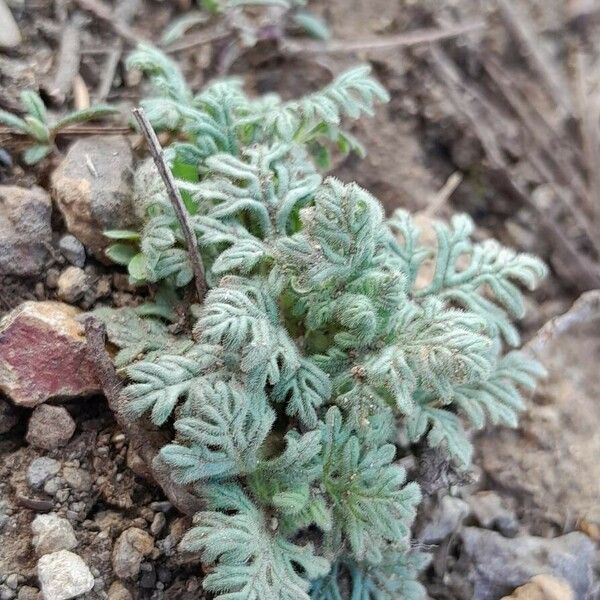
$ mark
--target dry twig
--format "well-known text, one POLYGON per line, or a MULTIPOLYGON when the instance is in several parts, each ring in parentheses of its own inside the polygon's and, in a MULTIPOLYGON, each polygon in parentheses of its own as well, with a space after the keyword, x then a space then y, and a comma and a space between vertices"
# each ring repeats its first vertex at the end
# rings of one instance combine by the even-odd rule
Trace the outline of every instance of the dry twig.
POLYGON ((562 73, 556 67, 553 61, 548 57, 529 20, 523 11, 517 9, 513 0, 497 0, 501 15, 514 36, 522 46, 528 59, 530 59, 531 66, 537 70, 557 105, 563 108, 569 116, 573 114, 573 103, 568 92, 569 88, 562 73))
POLYGON ((433 28, 429 29, 423 29, 391 36, 380 36, 375 39, 367 39, 352 41, 332 41, 324 43, 314 42, 298 42, 287 40, 282 42, 282 50, 289 54, 344 53, 365 50, 379 50, 424 44, 452 38, 483 29, 486 25, 481 20, 462 24, 446 29, 433 28))
POLYGON ((143 37, 134 30, 126 23, 119 19, 115 18, 112 8, 100 0, 76 0, 77 4, 83 9, 91 13, 99 19, 110 25, 114 32, 131 45, 137 45, 146 41, 143 37))
POLYGON ((199 251, 197 238, 193 230, 188 213, 174 178, 164 159, 162 148, 155 132, 141 108, 134 108, 133 113, 139 125, 155 164, 166 187, 167 193, 180 223, 187 246, 190 261, 194 275, 197 294, 201 304, 207 291, 204 269, 199 251))

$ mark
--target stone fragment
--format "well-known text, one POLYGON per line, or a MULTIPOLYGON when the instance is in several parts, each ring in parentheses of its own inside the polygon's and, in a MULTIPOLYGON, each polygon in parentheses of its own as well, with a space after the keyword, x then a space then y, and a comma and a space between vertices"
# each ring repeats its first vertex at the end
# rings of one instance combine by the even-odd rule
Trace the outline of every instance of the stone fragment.
POLYGON ((66 445, 75 431, 76 426, 75 422, 68 412, 64 407, 42 404, 34 409, 29 421, 26 437, 27 442, 33 446, 44 449, 51 450, 66 445))
POLYGON ((40 593, 38 589, 34 587, 30 586, 22 586, 19 591, 17 596, 18 600, 39 600, 40 593))
POLYGON ((0 397, 0 434, 6 433, 15 426, 18 421, 18 416, 13 406, 7 401, 0 397))
POLYGON ((448 495, 443 497, 423 528, 419 535, 419 539, 426 544, 435 544, 440 542, 453 532, 457 530, 464 519, 469 513, 469 507, 467 503, 459 498, 453 497, 448 495))
POLYGON ((123 583, 117 580, 110 587, 108 591, 108 600, 132 600, 133 597, 130 591, 127 589, 123 583))
POLYGON ((40 556, 62 550, 71 550, 77 546, 77 540, 72 526, 69 521, 53 513, 48 514, 40 514, 36 516, 31 525, 32 531, 34 536, 32 542, 39 557, 40 556))
POLYGON ((76 267, 83 267, 85 263, 86 257, 85 249, 82 243, 74 236, 70 234, 66 234, 59 239, 59 248, 62 254, 69 263, 76 267))
POLYGON ((154 515, 150 528, 150 531, 152 535, 156 537, 161 533, 164 528, 166 524, 166 518, 164 512, 159 512, 154 515))
POLYGON ((467 526, 461 533, 465 558, 471 566, 470 577, 474 585, 474 597, 480 600, 494 600, 510 593, 517 587, 526 583, 535 575, 548 574, 565 579, 574 591, 576 598, 588 598, 594 585, 593 567, 596 563, 596 545, 586 536, 579 532, 574 532, 552 539, 530 536, 524 536, 513 538, 505 538, 496 532, 467 526))
POLYGON ((600 526, 600 436, 597 431, 600 420, 600 370, 598 366, 600 360, 600 290, 585 293, 579 305, 588 318, 578 320, 571 310, 560 317, 562 324, 557 335, 548 335, 543 330, 529 345, 549 375, 540 384, 534 397, 527 402, 527 412, 522 416, 519 429, 497 428, 481 436, 477 443, 482 459, 480 464, 501 489, 508 489, 521 500, 519 508, 533 521, 573 525, 584 522, 600 526))
POLYGON ((141 565, 143 558, 150 555, 154 548, 154 540, 148 533, 138 528, 130 527, 121 534, 117 540, 113 549, 112 558, 112 564, 115 575, 121 579, 135 579, 139 574, 141 565))
POLYGON ((126 229, 135 225, 132 204, 132 189, 133 155, 127 138, 116 136, 91 136, 77 141, 71 146, 64 160, 52 175, 52 193, 71 233, 99 258, 104 258, 103 251, 110 242, 102 233, 108 229, 126 229))
POLYGON ((57 294, 60 299, 71 304, 75 303, 82 298, 89 286, 88 279, 84 270, 78 267, 70 266, 61 273, 58 280, 58 287, 57 294))
POLYGON ((498 529, 498 531, 507 537, 512 537, 518 533, 518 522, 514 513, 503 505, 501 497, 496 493, 492 491, 482 491, 468 497, 467 501, 473 514, 481 526, 488 529, 498 529))
POLYGON ((94 370, 87 357, 83 325, 75 319, 80 313, 78 309, 61 303, 48 301, 38 302, 31 301, 23 303, 4 317, 0 323, 0 389, 18 406, 34 407, 53 397, 78 397, 98 393, 101 389, 94 376, 94 370))
POLYGON ((0 48, 13 48, 19 45, 22 39, 20 31, 16 22, 9 8, 4 0, 0 0, 0 23, 2 23, 2 27, 0 29, 0 48))
POLYGON ((85 492, 90 490, 92 486, 92 479, 88 471, 77 467, 68 466, 64 467, 62 475, 64 480, 71 489, 75 491, 83 491, 85 492))
POLYGON ((37 571, 42 593, 44 600, 68 600, 90 591, 94 585, 94 578, 87 565, 78 555, 66 550, 61 550, 41 557, 37 564, 37 571))
POLYGON ((44 190, 38 187, 26 188, 0 185, 0 275, 34 276, 41 272, 49 255, 49 250, 52 241, 51 218, 51 203, 50 198, 44 190))
POLYGON ((46 481, 53 477, 60 471, 61 465, 59 461, 48 457, 38 457, 32 461, 27 470, 27 480, 30 487, 34 489, 40 489, 44 485, 46 481))
POLYGON ((505 596, 502 600, 574 600, 573 591, 567 582, 562 579, 549 575, 539 575, 534 577, 526 584, 518 588, 509 596, 505 596))

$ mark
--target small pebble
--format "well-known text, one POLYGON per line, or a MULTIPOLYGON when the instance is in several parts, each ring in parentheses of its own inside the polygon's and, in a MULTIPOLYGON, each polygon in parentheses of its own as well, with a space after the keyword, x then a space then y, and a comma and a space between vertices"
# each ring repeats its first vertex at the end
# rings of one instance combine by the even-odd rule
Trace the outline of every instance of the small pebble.
POLYGON ((59 249, 67 261, 76 267, 83 267, 86 259, 86 253, 83 244, 74 236, 70 234, 66 234, 59 239, 59 249))

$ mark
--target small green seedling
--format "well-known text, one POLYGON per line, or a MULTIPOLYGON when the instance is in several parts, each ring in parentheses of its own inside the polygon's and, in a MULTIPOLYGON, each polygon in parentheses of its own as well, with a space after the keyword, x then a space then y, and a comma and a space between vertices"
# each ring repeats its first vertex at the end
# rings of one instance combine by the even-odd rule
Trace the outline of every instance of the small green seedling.
POLYGON ((114 108, 103 105, 92 106, 88 108, 71 112, 64 117, 54 122, 50 122, 48 112, 41 97, 37 93, 30 91, 22 91, 21 100, 25 113, 23 118, 6 111, 0 110, 0 123, 8 126, 31 137, 35 141, 34 145, 28 148, 23 154, 23 159, 26 164, 32 165, 43 159, 52 151, 56 134, 69 125, 94 120, 118 112, 114 108))

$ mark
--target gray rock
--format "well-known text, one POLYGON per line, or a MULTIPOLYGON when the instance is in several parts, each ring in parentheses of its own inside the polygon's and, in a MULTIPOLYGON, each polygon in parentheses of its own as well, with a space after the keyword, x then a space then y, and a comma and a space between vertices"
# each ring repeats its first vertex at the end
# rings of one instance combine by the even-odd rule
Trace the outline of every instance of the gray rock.
POLYGON ((65 519, 55 514, 51 513, 49 514, 39 514, 33 521, 31 526, 33 534, 33 544, 38 555, 39 556, 52 553, 61 550, 71 550, 76 547, 78 543, 73 529, 70 523, 65 519))
POLYGON ((16 590, 19 582, 19 575, 16 573, 12 573, 6 578, 5 583, 10 589, 15 590, 16 590))
POLYGON ((89 284, 87 276, 84 270, 78 267, 70 266, 65 269, 60 275, 58 281, 58 287, 57 294, 60 299, 71 304, 75 303, 82 298, 85 293, 89 288, 89 284))
POLYGON ((34 186, 28 189, 12 186, 0 186, 0 275, 7 275, 30 276, 40 274, 49 256, 49 248, 52 242, 51 217, 51 202, 47 193, 42 189, 34 186))
POLYGON ((474 585, 474 599, 479 600, 495 600, 510 593, 517 587, 524 584, 536 575, 549 574, 565 579, 573 589, 578 600, 589 598, 593 585, 593 567, 595 563, 595 545, 584 533, 574 532, 554 539, 526 536, 507 539, 495 532, 467 526, 461 533, 464 557, 471 566, 470 576, 474 585))
POLYGON ((496 493, 492 491, 483 491, 470 496, 467 500, 473 514, 481 526, 488 529, 498 529, 505 537, 514 537, 518 532, 518 523, 515 513, 504 506, 501 497, 496 493))
POLYGON ((30 586, 23 586, 19 589, 18 596, 18 600, 38 600, 40 594, 38 589, 34 587, 30 586))
POLYGON ((8 586, 4 585, 0 585, 0 600, 12 600, 16 595, 15 591, 9 588, 8 586))
POLYGON ((29 485, 34 489, 41 489, 45 482, 58 473, 61 467, 60 462, 48 457, 38 457, 32 461, 27 470, 27 480, 29 485))
POLYGON ((155 514, 150 527, 150 531, 152 535, 156 537, 161 533, 164 528, 166 524, 166 518, 164 512, 159 512, 155 514))
POLYGON ((103 251, 110 242, 102 233, 107 229, 126 229, 136 224, 132 204, 133 155, 127 138, 118 136, 92 136, 77 141, 71 146, 64 160, 52 176, 52 192, 58 206, 66 222, 69 232, 75 236, 90 250, 100 258, 103 258, 103 251))
POLYGON ((130 527, 121 534, 114 545, 112 556, 112 562, 114 573, 121 579, 135 579, 139 574, 143 558, 150 555, 154 548, 154 540, 148 533, 138 528, 130 527))
POLYGON ((68 466, 63 469, 63 478, 70 488, 75 491, 81 491, 86 492, 90 490, 92 486, 92 480, 90 475, 85 469, 68 466))
POLYGON ((78 555, 66 550, 56 552, 42 556, 37 563, 37 571, 43 597, 47 600, 68 600, 90 591, 94 585, 94 579, 87 565, 78 555))
POLYGON ((19 45, 22 39, 20 31, 16 22, 9 8, 4 0, 0 0, 0 21, 3 25, 0 29, 0 48, 13 48, 19 45))
POLYGON ((44 492, 49 495, 53 496, 61 489, 62 485, 61 479, 57 477, 53 477, 47 481, 44 485, 44 492))
POLYGON ((13 406, 7 401, 0 397, 0 434, 5 433, 9 431, 15 426, 18 421, 18 416, 13 406))
POLYGON ((85 263, 86 257, 85 249, 82 243, 74 236, 70 234, 66 234, 59 239, 59 249, 67 261, 76 267, 83 267, 85 263))
POLYGON ((75 430, 76 426, 74 421, 67 410, 61 406, 56 406, 43 404, 36 407, 33 412, 29 421, 26 439, 32 446, 49 450, 57 448, 66 445, 71 438, 75 430))
POLYGON ((426 544, 435 544, 440 542, 453 532, 457 530, 464 519, 469 513, 469 507, 467 503, 459 498, 446 495, 442 498, 418 536, 421 541, 426 544))

